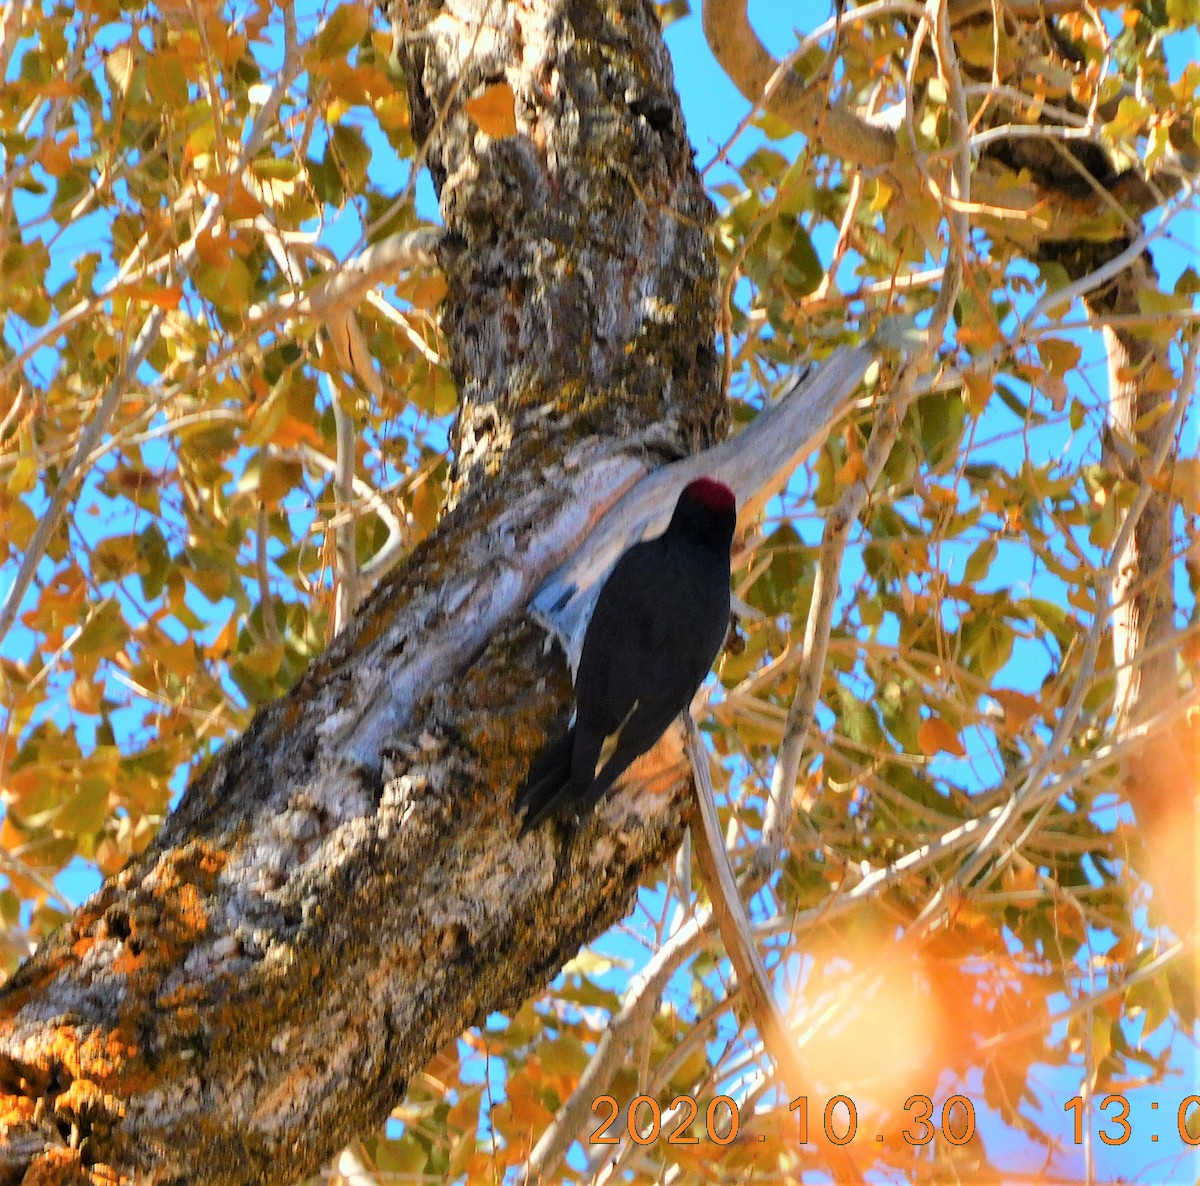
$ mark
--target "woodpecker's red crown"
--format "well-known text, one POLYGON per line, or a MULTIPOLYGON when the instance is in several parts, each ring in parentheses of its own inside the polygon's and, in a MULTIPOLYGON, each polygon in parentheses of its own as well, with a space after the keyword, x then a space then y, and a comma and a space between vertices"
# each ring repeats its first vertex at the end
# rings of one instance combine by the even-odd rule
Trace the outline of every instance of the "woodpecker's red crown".
POLYGON ((736 510, 736 501, 733 491, 726 485, 712 478, 703 477, 690 482, 683 492, 693 500, 716 513, 736 510))

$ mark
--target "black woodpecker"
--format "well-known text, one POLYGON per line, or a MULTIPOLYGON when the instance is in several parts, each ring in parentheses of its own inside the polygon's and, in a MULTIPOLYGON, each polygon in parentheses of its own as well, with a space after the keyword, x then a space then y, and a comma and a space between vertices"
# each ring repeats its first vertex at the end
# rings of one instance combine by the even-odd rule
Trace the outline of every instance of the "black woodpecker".
POLYGON ((735 496, 727 485, 704 477, 683 488, 668 527, 660 536, 635 544, 621 556, 601 590, 585 635, 575 686, 575 724, 539 754, 516 798, 516 813, 525 812, 522 836, 551 816, 585 817, 633 761, 649 750, 688 705, 722 647, 730 619, 730 551, 736 524, 735 496), (610 752, 598 770, 607 743, 610 752))

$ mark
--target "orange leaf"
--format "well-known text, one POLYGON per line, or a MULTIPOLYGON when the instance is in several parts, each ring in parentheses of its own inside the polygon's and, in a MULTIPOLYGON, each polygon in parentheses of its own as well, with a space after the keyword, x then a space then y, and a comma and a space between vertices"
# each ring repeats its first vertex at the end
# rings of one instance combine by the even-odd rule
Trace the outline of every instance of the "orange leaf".
POLYGON ((85 715, 97 715, 101 709, 102 689, 95 681, 88 679, 77 679, 70 686, 68 690, 68 703, 74 712, 85 715))
POLYGON ((861 451, 856 449, 851 451, 845 462, 836 472, 836 482, 843 487, 851 485, 865 476, 867 471, 865 460, 861 451))
POLYGON ((967 401, 972 413, 977 415, 983 412, 994 390, 994 375, 990 372, 969 371, 963 377, 967 395, 967 401))
POLYGON ((512 136, 517 130, 515 111, 515 95, 508 82, 500 82, 487 88, 479 95, 467 101, 465 105, 468 114, 487 135, 497 138, 512 136))
POLYGON ((945 721, 938 717, 932 717, 923 721, 919 727, 917 737, 919 747, 925 756, 932 757, 941 752, 946 752, 959 757, 964 757, 967 753, 958 735, 945 721))
POLYGON ((178 285, 162 286, 152 281, 134 282, 124 287, 124 291, 133 300, 146 302, 166 311, 171 311, 178 307, 182 296, 182 288, 178 285))
POLYGON ((1010 733, 1018 733, 1030 718, 1039 712, 1040 708, 1039 702, 1033 697, 1013 689, 996 688, 991 691, 992 696, 1003 709, 1005 716, 1005 726, 1010 733))
POLYGON ((318 446, 322 444, 322 439, 317 429, 312 425, 290 414, 285 414, 271 434, 270 438, 273 443, 285 447, 293 447, 302 443, 318 446))

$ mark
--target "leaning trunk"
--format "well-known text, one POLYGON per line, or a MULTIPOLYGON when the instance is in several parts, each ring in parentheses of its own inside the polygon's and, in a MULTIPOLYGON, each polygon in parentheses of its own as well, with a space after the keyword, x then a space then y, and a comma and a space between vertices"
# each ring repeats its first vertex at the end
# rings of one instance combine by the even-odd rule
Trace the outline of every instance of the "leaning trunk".
POLYGON ((692 163, 653 4, 539 0, 523 5, 396 3, 392 15, 418 137, 424 137, 448 232, 439 256, 449 286, 443 317, 460 398, 453 507, 432 537, 375 594, 286 699, 269 707, 197 777, 151 849, 106 884, 13 978, 0 999, 0 1180, 42 1182, 119 1174, 154 1182, 291 1182, 313 1171, 349 1139, 380 1124, 433 1053, 494 1010, 512 1007, 546 983, 575 951, 627 911, 639 881, 679 843, 685 777, 677 766, 652 794, 622 796, 577 835, 546 828, 518 843, 510 802, 533 753, 564 720, 570 691, 566 666, 523 610, 538 581, 576 545, 581 528, 645 466, 707 445, 725 424, 715 356, 716 269, 707 230, 712 211, 692 163), (470 118, 468 100, 505 83, 514 95, 516 134, 493 138, 470 118))

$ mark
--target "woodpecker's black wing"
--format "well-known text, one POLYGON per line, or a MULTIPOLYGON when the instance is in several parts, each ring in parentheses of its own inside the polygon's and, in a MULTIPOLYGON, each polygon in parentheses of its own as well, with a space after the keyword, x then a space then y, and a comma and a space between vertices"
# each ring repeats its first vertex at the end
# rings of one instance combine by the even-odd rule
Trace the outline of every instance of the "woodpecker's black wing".
POLYGON ((549 816, 570 811, 581 817, 591 810, 628 766, 656 743, 682 709, 686 708, 719 651, 727 629, 729 614, 728 563, 719 553, 694 541, 664 536, 635 545, 619 561, 600 593, 585 639, 575 685, 577 712, 574 729, 539 756, 516 804, 528 808, 521 832, 528 832, 549 816), (596 771, 607 741, 612 751, 596 771))
POLYGON ((573 725, 564 735, 546 746, 537 756, 524 783, 518 792, 515 807, 516 813, 526 812, 520 831, 523 836, 556 811, 561 796, 569 782, 577 732, 573 725))
POLYGON ((586 632, 575 684, 577 708, 576 722, 561 739, 547 746, 538 756, 517 796, 516 811, 527 811, 521 827, 522 835, 534 829, 545 819, 561 813, 582 800, 594 778, 605 741, 629 717, 632 701, 627 703, 618 686, 610 687, 609 675, 626 612, 622 588, 644 576, 645 559, 639 562, 639 553, 658 541, 636 544, 620 558, 602 588, 586 632), (602 690, 601 696, 589 695, 584 689, 602 690), (586 707, 582 717, 578 709, 580 704, 586 707))
POLYGON ((728 561, 707 547, 666 535, 631 548, 605 590, 588 631, 584 651, 590 662, 586 670, 582 657, 576 686, 578 732, 603 729, 605 737, 618 733, 615 747, 579 804, 580 815, 590 809, 633 761, 651 748, 690 701, 719 653, 729 622, 728 561))

